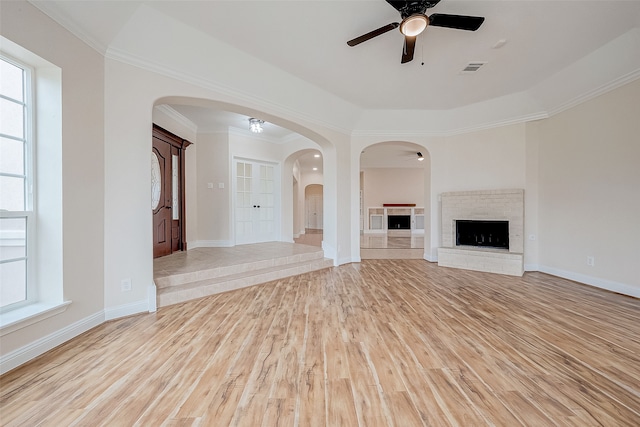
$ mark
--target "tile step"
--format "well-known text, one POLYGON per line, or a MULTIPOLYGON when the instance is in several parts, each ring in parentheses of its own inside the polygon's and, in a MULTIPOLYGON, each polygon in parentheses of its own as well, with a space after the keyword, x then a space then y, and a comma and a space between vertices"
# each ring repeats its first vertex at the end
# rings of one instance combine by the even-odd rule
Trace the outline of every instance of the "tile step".
POLYGON ((157 306, 162 307, 215 294, 255 285, 296 275, 333 267, 333 260, 326 258, 322 258, 257 269, 250 270, 244 272, 171 286, 159 288, 157 294, 157 306))
POLYGON ((198 281, 204 281, 233 275, 243 273, 248 273, 273 267, 281 268, 288 265, 292 265, 297 263, 315 261, 324 259, 324 254, 322 250, 311 252, 272 258, 262 260, 223 266, 210 269, 189 272, 162 277, 153 279, 158 289, 169 287, 173 287, 198 281))

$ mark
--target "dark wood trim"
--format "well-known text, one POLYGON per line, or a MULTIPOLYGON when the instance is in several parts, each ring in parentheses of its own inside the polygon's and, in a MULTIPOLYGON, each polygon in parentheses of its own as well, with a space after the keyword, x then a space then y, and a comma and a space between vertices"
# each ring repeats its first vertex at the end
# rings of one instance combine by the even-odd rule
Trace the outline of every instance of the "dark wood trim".
POLYGON ((159 139, 168 143, 177 148, 182 150, 187 148, 188 146, 193 144, 191 142, 178 136, 159 126, 153 123, 153 136, 159 139))

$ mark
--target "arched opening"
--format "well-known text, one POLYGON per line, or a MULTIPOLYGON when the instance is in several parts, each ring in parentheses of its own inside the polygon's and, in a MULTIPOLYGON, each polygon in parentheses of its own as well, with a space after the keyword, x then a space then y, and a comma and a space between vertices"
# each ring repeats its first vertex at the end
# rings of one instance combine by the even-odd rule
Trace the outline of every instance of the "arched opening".
POLYGON ((285 163, 285 168, 290 171, 293 178, 292 220, 293 238, 296 243, 312 245, 321 247, 323 242, 324 218, 325 213, 324 204, 324 188, 323 157, 321 152, 316 149, 305 149, 291 154, 285 163))
POLYGON ((430 156, 425 147, 411 142, 401 141, 387 141, 366 146, 361 152, 359 173, 360 179, 360 259, 393 258, 425 258, 425 247, 429 247, 430 201, 430 156))
MULTIPOLYGON (((310 183, 323 184, 325 196, 337 192, 336 185, 324 182, 325 161, 329 159, 329 168, 335 171, 335 149, 326 139, 300 125, 271 115, 240 106, 210 100, 180 97, 168 97, 157 100, 152 121, 162 120, 167 121, 179 132, 191 134, 194 144, 187 153, 186 168, 187 241, 189 248, 204 246, 233 246, 238 243, 238 194, 237 159, 241 159, 245 168, 247 163, 263 161, 277 166, 278 177, 273 182, 278 212, 274 220, 277 231, 274 240, 290 242, 306 228, 300 215, 304 213, 304 194, 297 196, 310 183), (265 132, 256 136, 248 132, 248 117, 258 117, 265 122, 265 132), (306 171, 307 157, 319 164, 319 171, 306 171), (303 173, 297 177, 291 174, 294 166, 303 173), (278 127, 277 136, 271 136, 268 131, 278 127), (302 199, 302 206, 297 206, 302 199)), ((322 212, 324 240, 336 240, 336 212, 332 209, 326 212, 326 205, 322 212)), ((253 202, 251 196, 243 195, 250 199, 249 206, 263 206, 253 202)), ((335 254, 327 252, 326 256, 334 258, 335 254)), ((244 182, 249 178, 243 175, 244 182)), ((330 247, 336 247, 335 241, 330 247)))

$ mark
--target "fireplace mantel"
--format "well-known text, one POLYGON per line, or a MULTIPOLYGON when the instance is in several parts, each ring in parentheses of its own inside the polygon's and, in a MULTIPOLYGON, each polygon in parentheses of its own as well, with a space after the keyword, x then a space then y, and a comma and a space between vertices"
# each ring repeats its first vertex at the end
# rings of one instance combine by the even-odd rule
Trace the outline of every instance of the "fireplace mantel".
POLYGON ((489 272, 519 276, 523 275, 524 223, 524 189, 510 189, 508 190, 497 190, 450 192, 441 194, 441 246, 438 251, 438 264, 442 266, 489 272), (509 249, 471 247, 467 246, 456 246, 456 220, 475 220, 508 221, 509 237, 509 249))

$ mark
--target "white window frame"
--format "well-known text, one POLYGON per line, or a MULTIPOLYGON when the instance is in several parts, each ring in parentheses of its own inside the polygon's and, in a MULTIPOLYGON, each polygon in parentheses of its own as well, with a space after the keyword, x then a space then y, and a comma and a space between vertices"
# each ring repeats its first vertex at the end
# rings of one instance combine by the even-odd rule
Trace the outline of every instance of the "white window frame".
MULTIPOLYGON (((23 211, 0 211, 0 218, 26 218, 26 224, 25 258, 26 262, 26 299, 0 308, 0 313, 5 313, 36 303, 38 299, 35 262, 36 244, 36 238, 35 175, 35 165, 34 114, 35 99, 34 88, 34 71, 32 67, 5 54, 0 52, 1 59, 23 70, 23 89, 24 121, 23 125, 24 147, 24 175, 25 179, 24 188, 25 206, 23 211)), ((2 137, 14 140, 23 140, 9 135, 0 134, 2 137)))
MULTIPOLYGON (((30 200, 30 208, 27 212, 30 218, 27 241, 29 251, 28 284, 28 298, 26 302, 13 304, 0 311, 0 339, 19 330, 63 313, 73 302, 64 298, 63 267, 62 156, 62 69, 54 64, 0 35, 0 54, 11 62, 16 63, 22 68, 30 70, 30 92, 31 110, 27 119, 30 124, 27 130, 31 143, 26 154, 31 159, 24 174, 30 176, 26 195, 30 200), (36 224, 44 224, 47 234, 36 234, 36 224), (36 207, 47 205, 46 211, 40 212, 36 207), (37 162, 37 158, 46 159, 46 162, 37 162)), ((0 356, 0 374, 19 365, 20 361, 30 360, 13 357, 6 359, 0 356)))

